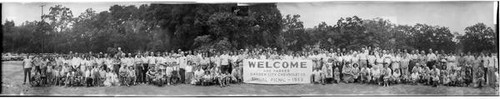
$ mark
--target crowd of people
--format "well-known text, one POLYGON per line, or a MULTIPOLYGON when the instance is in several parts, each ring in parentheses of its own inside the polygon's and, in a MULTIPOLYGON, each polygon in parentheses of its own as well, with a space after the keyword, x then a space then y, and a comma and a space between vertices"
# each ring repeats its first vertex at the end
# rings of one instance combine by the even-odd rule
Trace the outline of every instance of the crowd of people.
POLYGON ((124 53, 119 47, 117 53, 75 53, 71 52, 67 54, 33 54, 27 55, 23 61, 24 71, 24 85, 27 82, 34 86, 131 86, 141 84, 148 84, 160 86, 182 84, 189 84, 206 86, 213 85, 217 85, 223 87, 231 84, 243 82, 243 72, 242 63, 244 59, 297 59, 312 60, 314 64, 311 77, 311 83, 318 84, 347 83, 361 83, 388 86, 395 84, 421 84, 435 86, 461 86, 478 87, 489 86, 498 87, 498 62, 497 53, 469 53, 465 54, 461 53, 444 53, 444 51, 422 50, 411 50, 411 51, 395 49, 384 50, 377 48, 366 47, 359 50, 351 50, 339 49, 333 50, 319 49, 299 51, 279 51, 274 48, 252 49, 243 49, 231 51, 217 51, 213 50, 203 51, 181 51, 181 50, 166 52, 146 52, 124 53))

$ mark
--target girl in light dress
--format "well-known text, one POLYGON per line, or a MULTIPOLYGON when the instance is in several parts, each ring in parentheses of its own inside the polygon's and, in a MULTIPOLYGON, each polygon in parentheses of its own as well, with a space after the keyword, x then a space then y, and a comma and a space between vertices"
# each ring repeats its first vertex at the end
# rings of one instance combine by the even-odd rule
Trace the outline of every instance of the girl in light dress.
POLYGON ((110 86, 115 86, 119 85, 118 77, 117 77, 116 73, 113 72, 109 69, 105 71, 107 72, 106 75, 106 80, 104 81, 104 85, 109 87, 110 86))

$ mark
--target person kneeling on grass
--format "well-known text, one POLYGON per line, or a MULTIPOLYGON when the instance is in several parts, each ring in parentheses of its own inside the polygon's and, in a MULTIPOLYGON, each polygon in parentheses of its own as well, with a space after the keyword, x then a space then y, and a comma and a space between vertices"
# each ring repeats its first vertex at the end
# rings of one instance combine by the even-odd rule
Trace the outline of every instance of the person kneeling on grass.
POLYGON ((481 67, 475 67, 476 69, 474 73, 475 78, 474 76, 475 81, 473 85, 474 85, 474 87, 480 88, 484 86, 483 83, 485 83, 484 78, 484 73, 485 73, 483 68, 481 67))
POLYGON ((106 75, 107 77, 106 73, 107 74, 105 69, 103 68, 105 67, 101 67, 98 72, 99 72, 98 85, 99 86, 104 86, 104 82, 106 79, 106 75))
POLYGON ((199 66, 195 67, 196 72, 195 70, 194 75, 194 76, 191 82, 191 84, 196 85, 200 85, 202 81, 202 79, 204 75, 205 71, 200 67, 202 66, 199 66))
POLYGON ((40 86, 41 81, 41 77, 40 72, 36 71, 38 70, 34 68, 32 68, 32 74, 30 80, 29 80, 31 84, 31 86, 40 86))
POLYGON ((473 76, 472 69, 473 68, 469 67, 467 69, 466 67, 464 71, 463 69, 463 75, 462 76, 464 81, 463 85, 464 84, 463 86, 467 86, 465 87, 470 86, 471 86, 473 77, 471 76, 473 76))
POLYGON ((397 67, 395 70, 394 69, 391 77, 390 82, 394 84, 398 84, 401 83, 401 73, 399 69, 397 67))
POLYGON ((134 66, 129 66, 128 73, 129 71, 128 75, 129 73, 128 77, 130 85, 135 85, 136 83, 136 72, 134 68, 134 66))
POLYGON ((343 69, 342 72, 343 73, 342 78, 345 83, 350 83, 354 82, 354 75, 352 74, 352 70, 353 68, 351 64, 349 63, 347 63, 343 69))
POLYGON ((210 74, 212 78, 212 82, 210 83, 217 84, 221 85, 221 82, 220 82, 222 78, 221 74, 221 70, 217 69, 219 68, 212 67, 210 70, 210 74))
POLYGON ((352 82, 359 82, 361 78, 360 76, 360 72, 359 65, 356 63, 354 63, 352 68, 351 69, 351 74, 353 75, 353 79, 354 81, 352 82))
POLYGON ((126 66, 122 66, 120 67, 118 72, 119 72, 118 78, 119 78, 120 85, 123 85, 128 86, 128 84, 125 80, 126 77, 127 79, 128 75, 127 68, 126 66))
POLYGON ((166 80, 166 78, 165 69, 161 70, 158 70, 160 71, 156 73, 152 81, 153 84, 161 87, 162 86, 163 86, 166 80))
POLYGON ((362 67, 361 68, 360 73, 361 81, 359 82, 365 83, 369 83, 371 80, 371 74, 370 76, 371 72, 371 69, 365 66, 364 66, 362 67))
POLYGON ((460 72, 457 70, 453 70, 449 73, 450 83, 449 85, 454 86, 458 86, 458 81, 459 77, 457 76, 460 76, 460 72))
POLYGON ((405 84, 410 83, 410 79, 411 73, 407 73, 406 75, 403 74, 402 73, 400 78, 402 79, 400 79, 401 83, 405 84))
POLYGON ((202 76, 201 83, 203 86, 207 86, 211 84, 213 81, 212 82, 213 77, 211 75, 209 71, 205 71, 204 75, 202 76))
POLYGON ((433 68, 430 72, 431 85, 434 87, 437 87, 439 83, 440 79, 439 80, 440 76, 439 78, 440 74, 440 70, 435 66, 437 65, 433 65, 432 68, 433 68))
POLYGON ((225 73, 221 73, 219 76, 219 80, 218 78, 219 81, 218 81, 221 87, 229 86, 228 83, 229 83, 231 78, 230 79, 230 75, 228 75, 228 71, 225 71, 225 73))
POLYGON ((456 86, 462 87, 466 85, 465 82, 465 78, 466 74, 464 70, 462 69, 464 68, 460 69, 461 70, 457 71, 456 82, 456 86))
POLYGON ((157 72, 156 68, 154 67, 149 67, 148 71, 146 73, 146 82, 147 84, 151 84, 154 82, 152 82, 155 77, 155 76, 157 72))
POLYGON ((382 76, 383 78, 382 77, 383 81, 383 86, 385 87, 389 86, 389 81, 391 77, 392 70, 387 66, 389 65, 384 65, 383 69, 381 71, 382 76))
POLYGON ((410 78, 410 82, 415 85, 418 83, 420 75, 420 68, 419 63, 416 63, 416 66, 413 67, 412 72, 410 78))
POLYGON ((319 70, 316 69, 318 68, 313 68, 312 75, 311 76, 311 80, 313 84, 319 84, 320 82, 320 76, 321 78, 319 70))
POLYGON ((431 69, 430 71, 429 67, 422 65, 421 66, 421 72, 418 74, 421 74, 421 83, 422 81, 425 85, 429 85, 431 80, 430 77, 431 69))
POLYGON ((242 62, 237 62, 238 66, 233 69, 231 73, 232 82, 239 83, 242 81, 242 77, 241 74, 242 76, 241 72, 242 62))

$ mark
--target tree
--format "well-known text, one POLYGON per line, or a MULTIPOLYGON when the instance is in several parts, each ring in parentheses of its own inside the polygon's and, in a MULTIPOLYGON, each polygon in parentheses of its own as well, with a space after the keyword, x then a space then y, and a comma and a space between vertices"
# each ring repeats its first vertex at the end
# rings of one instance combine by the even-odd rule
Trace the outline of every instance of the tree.
POLYGON ((356 16, 352 16, 354 17, 350 17, 342 18, 338 20, 336 25, 333 26, 333 32, 336 38, 334 38, 334 42, 337 42, 335 43, 339 48, 354 49, 358 49, 364 46, 370 42, 364 39, 369 34, 365 32, 366 28, 362 26, 363 22, 363 20, 356 16))
POLYGON ((486 51, 491 52, 496 52, 497 50, 496 45, 497 47, 497 43, 494 41, 499 38, 496 38, 496 34, 491 27, 487 27, 484 23, 478 23, 476 24, 465 28, 465 33, 463 36, 459 36, 458 38, 460 42, 459 45, 460 43, 463 47, 465 52, 482 52, 486 51))
POLYGON ((14 46, 18 44, 16 44, 14 43, 19 36, 18 34, 17 36, 18 32, 17 34, 15 28, 15 24, 12 19, 10 22, 9 20, 6 20, 4 24, 2 25, 3 29, 3 37, 2 46, 4 51, 7 51, 16 47, 14 46))
POLYGON ((286 50, 300 50, 306 43, 307 45, 307 40, 309 36, 310 35, 306 34, 303 24, 303 22, 299 20, 300 16, 301 15, 296 15, 290 16, 292 15, 286 15, 282 20, 282 30, 280 36, 279 43, 280 47, 286 50))
POLYGON ((47 22, 51 25, 55 32, 60 32, 66 30, 70 28, 73 20, 73 16, 72 11, 68 8, 61 5, 57 5, 53 7, 50 7, 49 11, 50 11, 48 15, 42 15, 42 19, 46 19, 50 20, 47 22))

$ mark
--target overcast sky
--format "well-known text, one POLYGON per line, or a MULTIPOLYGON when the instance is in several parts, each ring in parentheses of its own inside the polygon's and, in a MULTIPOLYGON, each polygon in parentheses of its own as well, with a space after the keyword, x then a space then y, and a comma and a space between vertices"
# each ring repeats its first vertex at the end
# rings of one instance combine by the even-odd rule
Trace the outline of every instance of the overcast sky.
MULTIPOLYGON (((378 17, 390 20, 392 22, 398 24, 414 25, 417 23, 422 23, 432 25, 446 26, 453 32, 463 33, 465 27, 481 22, 491 27, 494 25, 494 2, 490 1, 476 2, 466 1, 468 2, 326 2, 304 3, 278 3, 278 8, 281 12, 283 16, 289 14, 300 14, 305 27, 307 28, 311 28, 323 21, 330 25, 334 24, 341 17, 357 16, 364 19, 370 19, 378 17)), ((14 20, 17 26, 26 21, 40 20, 41 10, 40 3, 4 3, 2 7, 2 21, 9 20, 14 20)), ((77 16, 87 8, 91 8, 99 12, 108 10, 110 6, 115 4, 124 5, 129 5, 133 4, 138 6, 145 3, 45 3, 44 11, 47 15, 49 7, 57 4, 61 4, 69 8, 73 11, 74 16, 77 16)))

